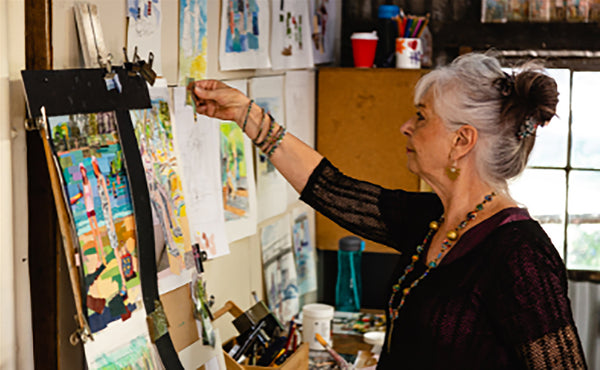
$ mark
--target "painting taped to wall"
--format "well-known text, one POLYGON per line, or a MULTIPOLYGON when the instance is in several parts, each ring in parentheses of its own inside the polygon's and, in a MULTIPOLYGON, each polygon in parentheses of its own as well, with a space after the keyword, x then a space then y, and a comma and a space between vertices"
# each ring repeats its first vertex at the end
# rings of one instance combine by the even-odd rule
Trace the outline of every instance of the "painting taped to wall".
POLYGON ((188 81, 204 78, 206 76, 207 62, 207 0, 179 0, 179 7, 180 11, 179 18, 179 85, 183 86, 187 86, 188 81))
POLYGON ((271 43, 270 52, 273 69, 286 69, 309 68, 313 66, 313 49, 311 39, 311 29, 308 5, 307 1, 285 0, 271 0, 271 43))
POLYGON ((269 56, 269 0, 227 0, 222 1, 219 62, 221 70, 267 68, 271 67, 269 56))

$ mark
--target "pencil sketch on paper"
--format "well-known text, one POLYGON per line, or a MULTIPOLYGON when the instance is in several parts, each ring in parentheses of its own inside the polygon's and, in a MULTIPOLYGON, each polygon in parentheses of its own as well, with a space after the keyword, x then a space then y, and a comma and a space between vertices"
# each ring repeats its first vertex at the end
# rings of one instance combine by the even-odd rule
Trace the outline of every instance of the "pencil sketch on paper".
POLYGON ((189 233, 189 229, 181 180, 179 176, 176 158, 173 145, 173 137, 170 112, 167 99, 168 95, 168 88, 151 88, 150 92, 152 108, 147 109, 130 111, 131 117, 139 147, 145 172, 153 214, 154 218, 160 226, 164 237, 165 248, 158 253, 159 260, 158 271, 165 270, 165 258, 161 257, 166 255, 170 271, 178 276, 182 270, 193 267, 193 261, 189 233))
POLYGON ((113 322, 127 320, 133 312, 141 307, 141 293, 135 237, 135 223, 128 179, 124 166, 121 147, 116 127, 116 118, 113 112, 96 113, 49 117, 49 125, 54 155, 58 158, 66 196, 78 239, 88 320, 93 333, 100 331, 113 322))
POLYGON ((207 0, 180 0, 179 9, 180 9, 179 38, 179 84, 183 86, 187 84, 188 78, 195 79, 200 79, 206 76, 207 60, 207 0))

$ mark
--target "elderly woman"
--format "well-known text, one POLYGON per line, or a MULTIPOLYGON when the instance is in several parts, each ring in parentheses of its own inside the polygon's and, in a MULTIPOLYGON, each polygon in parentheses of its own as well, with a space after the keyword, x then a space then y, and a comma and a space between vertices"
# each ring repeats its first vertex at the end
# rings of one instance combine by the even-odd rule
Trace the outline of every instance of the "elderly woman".
POLYGON ((340 225, 357 234, 396 249, 403 254, 389 297, 386 340, 378 365, 380 369, 418 369, 433 368, 456 369, 586 368, 585 361, 568 299, 565 266, 542 227, 509 196, 507 181, 523 171, 534 143, 536 130, 548 123, 555 114, 557 95, 556 83, 535 65, 524 65, 519 73, 510 75, 503 72, 498 61, 490 56, 473 53, 458 58, 451 64, 428 73, 417 83, 414 100, 417 114, 400 128, 407 139, 408 168, 430 185, 435 193, 412 193, 399 190, 390 190, 345 176, 326 159, 291 135, 243 94, 217 81, 197 81, 193 87, 198 113, 229 120, 235 120, 301 195, 301 199, 340 225))

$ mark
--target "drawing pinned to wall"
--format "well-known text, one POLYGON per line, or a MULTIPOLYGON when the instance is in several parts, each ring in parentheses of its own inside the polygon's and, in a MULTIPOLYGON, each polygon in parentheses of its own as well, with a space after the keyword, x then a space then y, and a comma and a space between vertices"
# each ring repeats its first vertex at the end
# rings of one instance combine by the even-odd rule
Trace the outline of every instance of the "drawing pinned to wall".
POLYGON ((219 145, 220 133, 219 126, 216 121, 201 115, 197 116, 195 122, 193 106, 185 105, 186 97, 186 87, 178 87, 173 89, 173 110, 175 117, 174 129, 179 163, 181 169, 189 221, 193 242, 198 243, 202 249, 208 253, 208 259, 228 254, 229 248, 225 233, 224 211, 220 177, 220 149, 219 145))
POLYGON ((179 85, 186 86, 189 79, 195 80, 206 77, 207 61, 207 0, 179 0, 179 7, 180 11, 179 16, 179 85))
MULTIPOLYGON (((244 135, 239 127, 235 122, 227 121, 221 121, 219 125, 220 131, 221 181, 227 238, 229 243, 256 233, 257 213, 256 188, 254 181, 253 148, 250 140, 244 135)), ((247 88, 247 80, 237 80, 233 81, 226 81, 227 84, 246 94, 247 88)))
POLYGON ((268 0, 223 0, 221 13, 220 46, 220 52, 219 57, 221 70, 251 69, 272 67, 269 58, 269 5, 268 0))
MULTIPOLYGON (((285 120, 288 131, 308 145, 314 148, 315 144, 315 72, 308 70, 300 70, 296 71, 288 71, 285 75, 285 87, 284 98, 286 102, 293 102, 293 104, 285 104, 285 120)), ((288 183, 287 185, 288 205, 296 203, 299 198, 298 192, 288 183)))
MULTIPOLYGON (((194 264, 184 195, 173 144, 173 133, 171 117, 169 106, 169 95, 167 87, 154 87, 149 89, 152 107, 148 109, 130 111, 131 120, 133 124, 144 167, 152 207, 153 217, 161 228, 164 239, 164 248, 158 253, 159 261, 157 268, 159 272, 159 290, 162 278, 172 275, 181 275, 181 284, 189 282, 189 274, 182 275, 184 270, 193 268, 194 264)), ((172 289, 178 285, 174 284, 172 289)))
POLYGON ((482 5, 481 22, 484 23, 488 22, 493 23, 503 23, 507 21, 508 17, 509 7, 508 0, 482 0, 482 5))
POLYGON ((313 66, 313 49, 311 45, 311 29, 308 5, 307 1, 283 0, 271 0, 271 7, 272 11, 271 18, 271 45, 270 52, 273 69, 282 69, 309 68, 313 66))
POLYGON ((304 207, 296 207, 292 214, 293 221, 292 225, 293 241, 293 246, 296 265, 299 292, 300 296, 313 291, 317 289, 315 253, 316 253, 313 241, 311 235, 311 231, 314 227, 314 224, 309 217, 308 210, 304 207))
POLYGON ((282 323, 289 322, 299 311, 299 293, 297 275, 294 260, 291 236, 290 231, 290 220, 287 214, 276 221, 268 225, 261 230, 261 239, 263 268, 269 307, 276 316, 282 323))
POLYGON ((113 111, 99 113, 49 117, 50 132, 54 152, 60 164, 64 187, 78 239, 86 298, 88 310, 87 314, 90 327, 93 333, 100 331, 113 322, 127 320, 133 312, 140 309, 142 304, 135 235, 135 224, 128 180, 123 163, 122 153, 116 128, 116 119, 113 111))
POLYGON ((154 56, 152 68, 158 75, 162 75, 161 48, 161 29, 162 17, 161 0, 127 0, 127 15, 128 19, 127 42, 128 58, 132 60, 135 47, 140 58, 147 61, 150 51, 154 56))
POLYGON ((137 312, 132 315, 131 319, 119 326, 110 327, 99 335, 95 336, 93 341, 88 341, 84 346, 87 363, 89 369, 118 369, 149 370, 162 369, 161 362, 152 344, 146 328, 146 315, 142 312, 137 312))
MULTIPOLYGON (((259 150, 256 150, 256 179, 258 211, 258 223, 269 218, 285 212, 287 207, 287 182, 279 172, 275 168, 266 155, 259 150)), ((253 98, 256 104, 272 115, 278 123, 285 126, 285 111, 283 101, 283 90, 284 80, 283 76, 271 76, 267 77, 254 78, 250 80, 250 97, 253 98)))
POLYGON ((336 0, 309 0, 310 10, 310 17, 311 36, 313 51, 314 64, 329 63, 334 61, 334 56, 335 33, 336 31, 335 26, 337 22, 337 13, 336 0))

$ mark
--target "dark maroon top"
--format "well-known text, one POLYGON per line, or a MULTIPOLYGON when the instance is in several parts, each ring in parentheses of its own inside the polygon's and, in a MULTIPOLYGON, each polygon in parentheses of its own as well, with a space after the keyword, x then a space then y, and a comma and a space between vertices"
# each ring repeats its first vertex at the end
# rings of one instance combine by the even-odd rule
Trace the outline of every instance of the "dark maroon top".
MULTIPOLYGON (((539 224, 531 219, 526 209, 510 208, 501 211, 465 232, 435 269, 411 291, 395 322, 388 353, 387 335, 377 369, 459 369, 586 368, 584 356, 574 323, 567 293, 567 280, 565 267, 555 248, 539 224)), ((402 274, 417 246, 427 233, 429 222, 438 219, 444 210, 439 199, 434 193, 417 193, 384 189, 379 186, 347 177, 338 171, 327 159, 323 159, 311 176, 300 198, 327 217, 353 233, 391 247, 402 253, 395 275, 387 284, 391 295, 391 286, 402 274)), ((402 287, 408 286, 425 271, 425 250, 414 270, 407 277, 402 287)), ((400 298, 399 293, 394 302, 395 308, 400 298)))

